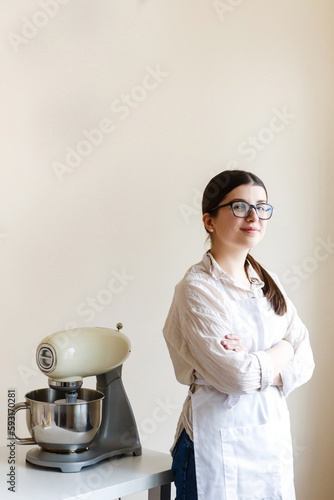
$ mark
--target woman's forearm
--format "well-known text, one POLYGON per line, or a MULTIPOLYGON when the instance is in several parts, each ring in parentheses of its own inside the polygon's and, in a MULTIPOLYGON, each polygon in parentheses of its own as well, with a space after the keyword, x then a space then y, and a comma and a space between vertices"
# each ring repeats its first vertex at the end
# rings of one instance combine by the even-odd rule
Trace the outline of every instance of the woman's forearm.
MULTIPOLYGON (((269 350, 265 351, 268 355, 271 361, 273 368, 273 378, 272 385, 279 387, 283 386, 282 378, 280 373, 284 367, 294 356, 294 350, 291 344, 288 341, 282 340, 269 350)), ((227 334, 221 343, 226 350, 242 351, 249 352, 243 345, 241 341, 240 337, 234 334, 227 334)))
POLYGON ((284 366, 293 358, 294 354, 294 350, 291 344, 284 340, 280 340, 275 346, 268 350, 266 352, 270 358, 273 366, 274 385, 281 385, 281 380, 280 373, 284 366))

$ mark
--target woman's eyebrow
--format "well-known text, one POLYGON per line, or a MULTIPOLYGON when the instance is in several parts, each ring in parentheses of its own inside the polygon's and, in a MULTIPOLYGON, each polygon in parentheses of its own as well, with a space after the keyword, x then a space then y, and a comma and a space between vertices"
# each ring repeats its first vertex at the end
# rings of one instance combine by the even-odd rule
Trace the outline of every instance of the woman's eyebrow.
MULTIPOLYGON (((238 198, 230 200, 230 202, 229 203, 237 201, 243 201, 247 203, 250 203, 246 200, 241 198, 238 198)), ((267 203, 267 201, 265 200, 259 200, 255 203, 267 203)))

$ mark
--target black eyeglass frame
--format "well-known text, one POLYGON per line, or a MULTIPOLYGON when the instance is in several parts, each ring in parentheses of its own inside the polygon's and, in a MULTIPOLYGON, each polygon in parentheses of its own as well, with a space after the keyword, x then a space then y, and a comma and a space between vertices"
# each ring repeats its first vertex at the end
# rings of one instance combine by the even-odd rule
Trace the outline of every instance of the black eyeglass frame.
POLYGON ((267 203, 259 203, 256 205, 252 205, 245 201, 232 201, 228 203, 220 205, 210 210, 209 210, 208 214, 226 206, 231 206, 232 212, 234 216, 240 218, 244 218, 248 217, 253 207, 259 219, 264 220, 268 220, 272 217, 273 211, 273 206, 267 203), (249 209, 246 215, 242 216, 238 215, 236 215, 233 208, 233 204, 235 204, 236 203, 243 203, 249 206, 249 209), (271 208, 271 213, 269 217, 267 218, 260 217, 257 207, 260 205, 265 205, 271 208))

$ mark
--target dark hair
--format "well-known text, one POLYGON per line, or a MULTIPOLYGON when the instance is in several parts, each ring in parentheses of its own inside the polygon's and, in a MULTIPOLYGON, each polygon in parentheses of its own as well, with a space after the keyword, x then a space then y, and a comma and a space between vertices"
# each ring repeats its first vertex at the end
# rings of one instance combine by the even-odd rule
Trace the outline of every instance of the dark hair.
MULTIPOLYGON (((203 214, 208 213, 214 218, 217 214, 217 210, 212 210, 221 203, 230 191, 239 186, 247 184, 260 186, 264 189, 267 197, 267 191, 262 181, 255 174, 241 170, 228 170, 222 172, 211 179, 204 191, 202 202, 202 210, 203 214)), ((245 269, 247 265, 247 260, 251 264, 261 280, 264 282, 263 293, 270 303, 276 314, 280 316, 284 315, 287 310, 286 301, 281 291, 267 271, 249 254, 246 256, 245 269)))
POLYGON ((257 185, 263 187, 267 195, 267 191, 262 181, 253 173, 240 170, 228 170, 222 172, 211 179, 204 191, 202 202, 202 214, 210 212, 210 215, 214 217, 217 213, 212 212, 212 209, 218 206, 231 190, 241 185, 250 184, 257 185))

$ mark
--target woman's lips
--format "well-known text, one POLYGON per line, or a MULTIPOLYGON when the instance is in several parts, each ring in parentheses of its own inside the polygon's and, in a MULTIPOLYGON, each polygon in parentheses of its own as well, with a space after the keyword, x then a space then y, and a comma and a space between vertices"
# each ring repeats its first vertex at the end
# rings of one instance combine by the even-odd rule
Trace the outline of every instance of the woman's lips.
POLYGON ((259 231, 259 229, 253 228, 242 228, 241 230, 246 232, 250 234, 251 234, 255 233, 259 231))

